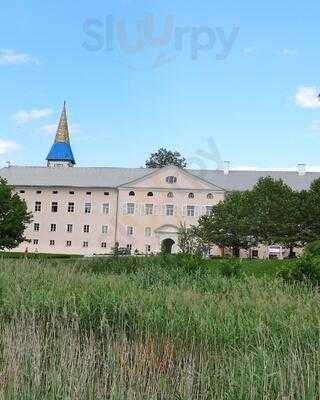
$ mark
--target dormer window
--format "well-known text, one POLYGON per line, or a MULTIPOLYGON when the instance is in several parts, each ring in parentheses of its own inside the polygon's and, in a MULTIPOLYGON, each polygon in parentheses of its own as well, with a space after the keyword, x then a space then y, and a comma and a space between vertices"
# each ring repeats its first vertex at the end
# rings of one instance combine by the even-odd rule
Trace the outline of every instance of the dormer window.
POLYGON ((129 194, 129 196, 133 196, 131 197, 135 196, 135 192, 134 191, 130 191, 129 194))
POLYGON ((170 176, 166 177, 166 182, 170 184, 173 184, 177 182, 177 177, 173 176, 170 176))

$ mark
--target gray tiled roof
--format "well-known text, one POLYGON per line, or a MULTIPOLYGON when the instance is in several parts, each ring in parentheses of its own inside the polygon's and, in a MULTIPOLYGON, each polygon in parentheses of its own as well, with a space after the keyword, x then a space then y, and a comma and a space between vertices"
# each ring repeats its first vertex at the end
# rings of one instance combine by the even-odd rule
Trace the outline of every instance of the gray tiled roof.
POLYGON ((311 184, 315 179, 320 178, 320 173, 316 172, 307 172, 304 176, 299 176, 298 172, 292 171, 230 171, 229 175, 224 175, 223 171, 213 170, 193 170, 192 173, 203 178, 228 191, 241 191, 251 189, 261 177, 267 177, 269 176, 277 180, 281 179, 295 190, 299 191, 304 190, 309 188, 311 184))
MULTIPOLYGON (((109 167, 101 168, 90 167, 86 168, 80 167, 68 168, 28 167, 10 166, 12 167, 0 169, 0 176, 6 179, 13 186, 37 186, 80 187, 103 188, 113 188, 143 177, 155 170, 140 168, 113 168, 109 167)), ((276 179, 282 179, 294 189, 299 190, 308 189, 310 185, 315 179, 320 178, 320 173, 308 172, 303 176, 299 176, 298 172, 256 171, 230 171, 229 175, 224 175, 223 171, 217 170, 189 170, 189 172, 206 180, 211 183, 228 191, 237 190, 244 190, 252 188, 260 177, 270 176, 276 179)))
POLYGON ((4 177, 12 186, 49 186, 72 187, 91 187, 112 188, 144 176, 151 171, 141 168, 99 168, 91 167, 85 168, 81 167, 67 168, 33 167, 28 167, 10 166, 12 167, 0 169, 0 176, 4 177))

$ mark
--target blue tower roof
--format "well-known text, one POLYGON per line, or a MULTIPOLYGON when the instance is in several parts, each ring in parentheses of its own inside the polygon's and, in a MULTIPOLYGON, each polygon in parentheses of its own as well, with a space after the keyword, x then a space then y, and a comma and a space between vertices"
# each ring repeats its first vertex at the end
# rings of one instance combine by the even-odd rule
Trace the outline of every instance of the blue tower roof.
POLYGON ((75 165, 75 160, 72 151, 70 144, 71 143, 56 142, 58 143, 54 143, 47 157, 47 161, 65 161, 70 162, 75 165))
POLYGON ((71 148, 70 141, 68 125, 66 109, 66 104, 64 103, 63 109, 59 123, 54 143, 46 159, 48 161, 59 161, 68 162, 75 166, 76 163, 71 148))

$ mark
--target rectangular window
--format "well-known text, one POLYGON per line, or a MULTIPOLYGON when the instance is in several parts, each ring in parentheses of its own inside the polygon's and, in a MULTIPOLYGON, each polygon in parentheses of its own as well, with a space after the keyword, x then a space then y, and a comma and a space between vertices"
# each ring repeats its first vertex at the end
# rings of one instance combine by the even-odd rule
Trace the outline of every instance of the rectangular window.
POLYGON ((187 216, 190 217, 194 217, 195 215, 195 206, 187 206, 187 216))
POLYGON ((25 192, 25 190, 20 190, 19 193, 24 194, 25 192))
POLYGON ((173 216, 174 214, 174 206, 172 205, 166 205, 166 216, 173 216))
POLYGON ((103 225, 102 228, 102 234, 107 234, 108 232, 108 226, 107 225, 103 225))
POLYGON ((127 244, 127 246, 126 247, 129 252, 133 251, 132 250, 132 244, 127 244))
POLYGON ((55 240, 50 240, 50 246, 55 246, 55 240))
POLYGON ((132 226, 128 226, 127 229, 127 234, 128 236, 132 236, 134 233, 134 228, 132 226))
POLYGON ((34 239, 33 242, 34 245, 38 245, 39 244, 39 240, 38 239, 34 239))
POLYGON ((73 231, 73 225, 71 224, 67 224, 67 231, 68 233, 72 233, 73 231))
POLYGON ((75 209, 75 203, 73 202, 69 202, 68 205, 68 212, 70 213, 74 213, 75 209))
POLYGON ((86 192, 86 195, 91 195, 93 193, 89 192, 86 192))
POLYGON ((85 242, 84 240, 83 245, 84 248, 88 248, 89 244, 86 240, 85 242))
POLYGON ((90 214, 91 212, 91 203, 85 203, 85 214, 90 214))
POLYGON ((58 191, 53 191, 52 193, 54 194, 58 194, 58 191))
POLYGON ((146 245, 145 247, 146 253, 150 253, 151 251, 151 245, 146 245))
POLYGON ((72 242, 71 241, 67 241, 66 243, 66 247, 71 247, 72 246, 72 242))
POLYGON ((102 242, 101 245, 102 248, 107 248, 107 243, 106 242, 102 242))
POLYGON ((76 193, 74 191, 70 191, 69 193, 70 195, 74 195, 76 193))
POLYGON ((38 223, 34 223, 34 231, 38 232, 39 230, 40 232, 40 224, 38 223))
POLYGON ((145 207, 145 215, 153 215, 153 204, 146 204, 145 207))
POLYGON ((145 228, 145 235, 146 237, 150 237, 151 235, 151 229, 152 228, 149 227, 145 228))
POLYGON ((135 209, 135 204, 133 203, 127 203, 127 214, 132 215, 134 215, 135 209))
POLYGON ((41 212, 41 202, 40 201, 36 201, 35 204, 35 212, 41 212))
POLYGON ((211 215, 213 208, 212 206, 206 206, 206 215, 211 215))
POLYGON ((52 202, 51 209, 51 210, 53 213, 57 213, 58 211, 58 203, 56 202, 52 202))
POLYGON ((84 233, 89 233, 90 231, 90 226, 88 225, 84 225, 84 233))
POLYGON ((104 205, 103 203, 102 210, 102 211, 104 215, 109 215, 110 208, 109 203, 105 203, 104 205))
POLYGON ((57 225, 55 224, 51 224, 50 229, 51 232, 56 232, 57 225))
POLYGON ((253 257, 251 258, 258 258, 259 257, 259 253, 258 250, 252 250, 251 256, 253 257))
POLYGON ((43 192, 40 190, 35 192, 38 194, 41 194, 43 192))

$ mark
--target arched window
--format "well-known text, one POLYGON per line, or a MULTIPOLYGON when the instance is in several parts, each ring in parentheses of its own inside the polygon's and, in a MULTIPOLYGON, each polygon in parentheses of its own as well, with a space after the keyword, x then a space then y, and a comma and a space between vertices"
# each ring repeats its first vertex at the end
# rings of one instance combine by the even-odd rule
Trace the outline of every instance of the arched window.
POLYGON ((213 200, 213 195, 214 194, 210 193, 207 195, 207 199, 211 200, 212 198, 213 200))
POLYGON ((171 192, 170 191, 167 195, 168 198, 173 198, 174 196, 175 195, 171 192))
POLYGON ((130 191, 129 194, 129 196, 135 196, 135 192, 134 191, 130 191))
POLYGON ((172 184, 176 183, 177 182, 177 178, 174 176, 170 176, 166 177, 166 182, 172 184))
POLYGON ((153 197, 153 192, 148 192, 147 196, 149 197, 153 197))
POLYGON ((189 193, 188 198, 190 199, 194 199, 195 196, 194 193, 189 193))

